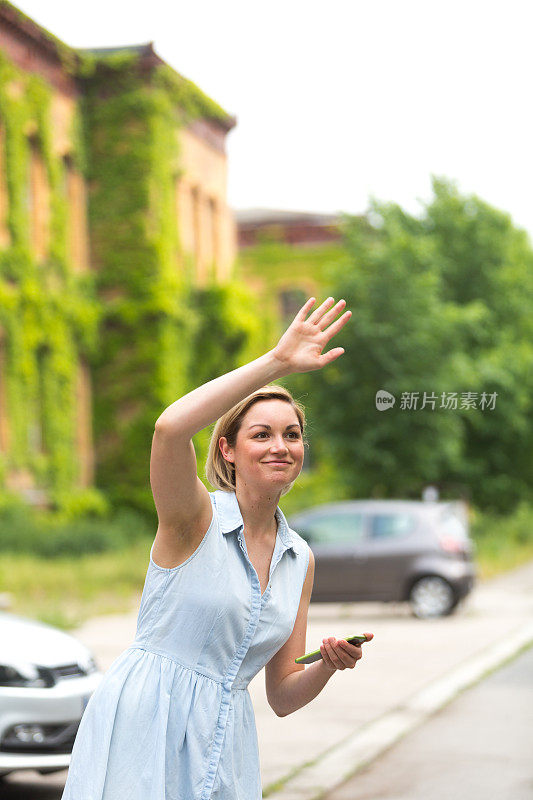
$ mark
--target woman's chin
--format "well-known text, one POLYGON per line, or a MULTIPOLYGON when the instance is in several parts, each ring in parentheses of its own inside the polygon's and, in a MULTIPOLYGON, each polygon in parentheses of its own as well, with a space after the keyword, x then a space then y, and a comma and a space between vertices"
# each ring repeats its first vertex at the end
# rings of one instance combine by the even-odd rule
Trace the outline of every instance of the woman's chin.
POLYGON ((283 475, 280 469, 276 474, 271 475, 268 482, 270 486, 275 485, 277 488, 282 489, 287 486, 290 486, 296 479, 297 475, 289 475, 285 472, 283 475))

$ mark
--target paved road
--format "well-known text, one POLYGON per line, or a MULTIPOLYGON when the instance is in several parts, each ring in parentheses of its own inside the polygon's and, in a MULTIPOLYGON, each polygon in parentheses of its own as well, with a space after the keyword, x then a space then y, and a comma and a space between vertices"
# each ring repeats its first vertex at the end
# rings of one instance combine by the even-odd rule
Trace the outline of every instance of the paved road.
MULTIPOLYGON (((350 780, 326 796, 326 800, 452 800, 533 800, 533 646, 523 653, 462 694, 418 729, 410 734, 350 780)), ((20 773, 2 785, 1 800, 60 800, 64 773, 33 780, 20 773)))
MULTIPOLYGON (((405 605, 312 603, 310 608, 306 651, 316 649, 322 638, 328 635, 342 636, 369 630, 376 635, 365 647, 364 656, 355 669, 336 672, 318 697, 304 708, 284 718, 277 718, 266 701, 263 669, 249 685, 256 716, 261 762, 263 789, 285 778, 301 765, 319 758, 328 749, 397 706, 490 646, 495 630, 511 633, 529 623, 533 617, 533 562, 494 580, 479 584, 454 615, 441 619, 422 621, 414 619, 405 605)), ((107 670, 113 661, 134 639, 138 602, 129 614, 102 617, 89 621, 74 634, 92 649, 102 670, 107 670)), ((11 775, 8 782, 26 781, 27 786, 21 794, 0 793, 1 799, 16 798, 27 800, 59 800, 57 787, 64 784, 66 770, 54 775, 39 777, 36 773, 11 775)))
POLYGON ((533 800, 533 646, 529 649, 456 698, 418 729, 405 736, 402 740, 340 787, 325 796, 324 800, 458 800, 533 800))

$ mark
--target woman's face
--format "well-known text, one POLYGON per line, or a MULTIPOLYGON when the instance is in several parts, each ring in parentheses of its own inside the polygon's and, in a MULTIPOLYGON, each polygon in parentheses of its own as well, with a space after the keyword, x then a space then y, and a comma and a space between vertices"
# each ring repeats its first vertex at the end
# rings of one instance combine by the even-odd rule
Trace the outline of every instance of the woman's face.
POLYGON ((242 418, 234 449, 229 447, 225 437, 220 438, 219 445, 224 457, 235 464, 236 480, 249 487, 256 486, 260 489, 273 488, 278 492, 295 480, 301 470, 304 456, 304 446, 300 426, 296 412, 289 403, 278 399, 256 401, 242 418))

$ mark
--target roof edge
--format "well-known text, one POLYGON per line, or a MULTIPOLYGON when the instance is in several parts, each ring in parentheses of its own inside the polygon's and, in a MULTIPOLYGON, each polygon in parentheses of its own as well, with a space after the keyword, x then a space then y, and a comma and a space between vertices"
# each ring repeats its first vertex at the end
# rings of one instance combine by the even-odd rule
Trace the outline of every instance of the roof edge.
POLYGON ((0 18, 20 29, 27 36, 44 49, 50 54, 55 55, 61 63, 72 67, 76 64, 77 58, 76 50, 68 45, 19 9, 7 0, 0 0, 0 18))
MULTIPOLYGON (((175 90, 177 94, 185 88, 193 92, 198 102, 198 108, 201 117, 218 125, 227 133, 236 125, 236 117, 230 114, 193 82, 178 72, 155 51, 153 41, 145 43, 101 48, 77 48, 76 50, 81 60, 85 57, 92 58, 103 65, 122 56, 138 56, 143 66, 150 70, 158 68, 162 69, 161 79, 170 91, 175 90)), ((176 101, 179 106, 179 100, 177 96, 176 101)))

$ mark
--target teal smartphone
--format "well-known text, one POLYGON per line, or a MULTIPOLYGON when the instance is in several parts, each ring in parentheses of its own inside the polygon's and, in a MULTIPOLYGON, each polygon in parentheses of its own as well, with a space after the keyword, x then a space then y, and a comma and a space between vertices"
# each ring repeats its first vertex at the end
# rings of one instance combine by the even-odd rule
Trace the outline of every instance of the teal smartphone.
MULTIPOLYGON (((315 662, 322 658, 322 655, 320 649, 318 649, 295 659, 295 662, 299 664, 307 664, 315 662)), ((355 644, 357 645, 367 641, 366 636, 364 635, 351 635, 353 636, 342 637, 349 643, 355 644)))

